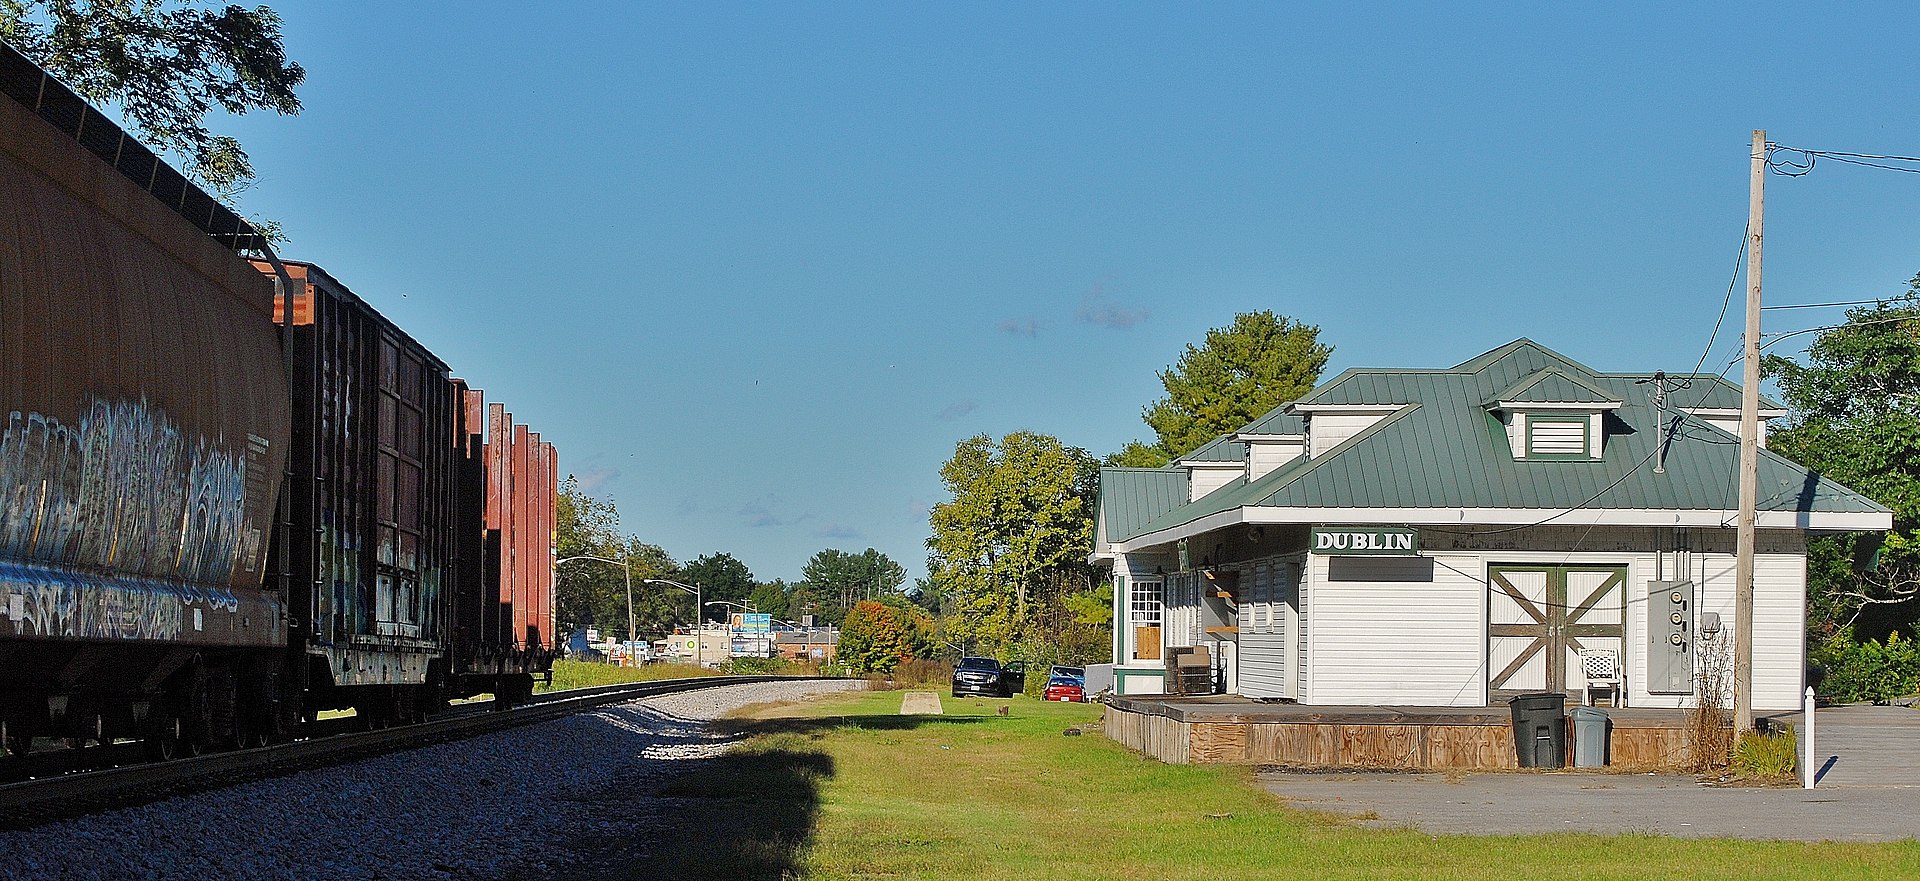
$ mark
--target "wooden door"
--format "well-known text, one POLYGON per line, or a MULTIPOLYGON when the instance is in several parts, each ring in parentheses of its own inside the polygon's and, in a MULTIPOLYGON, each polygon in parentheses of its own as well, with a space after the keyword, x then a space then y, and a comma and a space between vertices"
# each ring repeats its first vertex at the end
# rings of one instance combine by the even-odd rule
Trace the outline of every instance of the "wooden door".
POLYGON ((1579 652, 1590 649, 1624 649, 1624 566, 1492 566, 1489 571, 1488 689, 1491 702, 1523 693, 1543 691, 1565 691, 1585 685, 1580 669, 1579 652))

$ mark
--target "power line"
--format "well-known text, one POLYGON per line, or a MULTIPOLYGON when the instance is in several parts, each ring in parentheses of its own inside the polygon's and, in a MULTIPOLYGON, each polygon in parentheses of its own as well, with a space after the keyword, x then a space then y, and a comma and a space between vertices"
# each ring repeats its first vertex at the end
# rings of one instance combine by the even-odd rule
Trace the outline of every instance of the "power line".
POLYGON ((1842 151, 1822 151, 1777 144, 1769 144, 1765 161, 1770 171, 1776 174, 1793 177, 1804 176, 1812 171, 1821 158, 1848 164, 1906 173, 1920 174, 1920 157, 1862 153, 1842 151), (1775 153, 1791 153, 1800 155, 1800 161, 1784 158, 1775 159, 1775 153), (1913 165, 1897 165, 1888 163, 1913 163, 1913 165))
POLYGON ((1815 308, 1861 305, 1872 305, 1887 302, 1889 298, 1849 301, 1841 301, 1820 303, 1761 306, 1763 311, 1776 310, 1815 308))
POLYGON ((1770 334, 1762 335, 1773 337, 1769 341, 1761 345, 1762 350, 1786 338, 1811 333, 1872 325, 1920 320, 1920 315, 1909 315, 1889 318, 1850 322, 1804 329, 1776 334, 1770 334))

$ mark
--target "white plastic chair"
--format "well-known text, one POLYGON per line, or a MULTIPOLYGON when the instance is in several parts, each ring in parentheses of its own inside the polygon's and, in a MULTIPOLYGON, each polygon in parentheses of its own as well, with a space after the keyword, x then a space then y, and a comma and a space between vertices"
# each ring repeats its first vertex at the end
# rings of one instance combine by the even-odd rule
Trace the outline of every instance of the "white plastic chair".
POLYGON ((1585 689, 1585 702, 1587 706, 1594 706, 1593 693, 1596 688, 1609 690, 1609 706, 1620 707, 1623 685, 1618 652, 1611 650, 1583 650, 1579 653, 1586 682, 1585 689))

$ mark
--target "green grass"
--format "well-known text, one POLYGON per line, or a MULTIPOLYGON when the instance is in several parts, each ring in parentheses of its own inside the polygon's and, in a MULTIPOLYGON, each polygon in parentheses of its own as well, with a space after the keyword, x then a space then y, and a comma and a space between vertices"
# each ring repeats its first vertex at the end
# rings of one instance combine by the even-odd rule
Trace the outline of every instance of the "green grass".
POLYGON ((1550 877, 1554 879, 1905 878, 1920 876, 1920 845, 1762 842, 1670 839, 1645 835, 1435 836, 1410 830, 1377 830, 1290 808, 1252 785, 1248 770, 1221 766, 1171 766, 1144 759, 1097 735, 1098 706, 942 697, 947 716, 899 717, 900 691, 831 698, 800 706, 765 708, 733 725, 754 737, 728 756, 706 762, 664 790, 683 822, 651 839, 645 853, 606 868, 609 878, 649 878, 671 869, 675 878, 952 878, 1054 881, 1085 879, 1292 878, 1421 879, 1550 877), (1064 737, 1063 730, 1083 727, 1091 733, 1064 737))
POLYGON ((542 692, 614 684, 719 675, 718 671, 689 664, 658 663, 637 667, 622 667, 608 664, 561 659, 554 662, 552 684, 538 684, 535 689, 542 692))

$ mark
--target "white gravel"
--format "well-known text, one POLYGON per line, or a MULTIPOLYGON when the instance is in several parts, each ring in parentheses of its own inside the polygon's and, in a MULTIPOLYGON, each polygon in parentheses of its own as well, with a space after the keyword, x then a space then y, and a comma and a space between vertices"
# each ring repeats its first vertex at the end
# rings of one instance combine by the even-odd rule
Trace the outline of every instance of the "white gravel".
POLYGON ((552 868, 542 846, 593 825, 592 796, 617 779, 624 785, 664 782, 675 774, 677 760, 711 756, 730 742, 707 732, 703 723, 748 704, 793 700, 865 687, 860 681, 809 681, 740 685, 667 695, 474 738, 174 799, 16 832, 0 832, 0 878, 92 879, 475 879, 547 875, 552 868))

